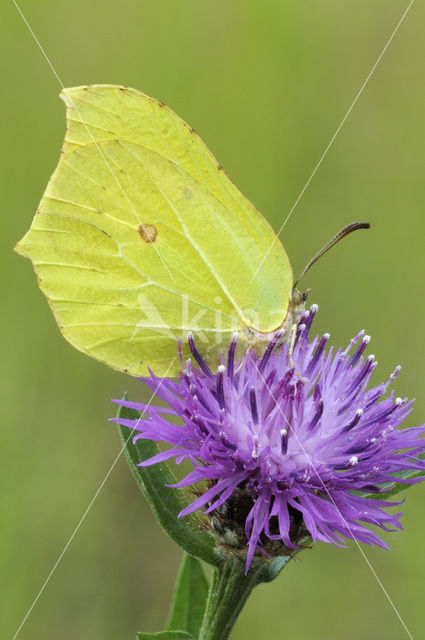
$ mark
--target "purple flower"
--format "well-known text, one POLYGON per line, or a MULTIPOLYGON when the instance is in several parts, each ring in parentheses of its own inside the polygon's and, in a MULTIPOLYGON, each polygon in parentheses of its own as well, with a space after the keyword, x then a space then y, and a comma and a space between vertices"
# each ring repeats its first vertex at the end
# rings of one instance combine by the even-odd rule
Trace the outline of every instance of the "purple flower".
POLYGON ((400 504, 363 496, 358 492, 379 494, 389 490, 381 485, 390 482, 419 482, 423 476, 400 480, 395 474, 402 472, 425 472, 425 461, 417 457, 425 452, 425 439, 420 439, 425 427, 397 429, 411 410, 412 402, 385 392, 399 371, 399 366, 387 382, 368 389, 370 377, 377 364, 373 355, 363 356, 370 338, 361 332, 353 339, 346 350, 325 350, 329 335, 309 341, 309 331, 318 307, 313 305, 298 325, 292 368, 288 344, 277 346, 277 340, 270 342, 262 358, 249 350, 240 362, 235 362, 236 334, 217 371, 212 373, 198 351, 191 335, 187 338, 194 359, 184 363, 178 380, 160 380, 153 375, 143 381, 168 404, 169 408, 119 401, 123 405, 145 413, 140 420, 118 420, 136 431, 135 439, 142 438, 169 443, 173 447, 140 464, 149 465, 173 458, 192 461, 193 469, 176 487, 196 484, 196 499, 181 512, 180 517, 204 507, 223 543, 248 550, 246 564, 248 568, 256 551, 274 555, 289 553, 308 535, 313 539, 344 546, 342 536, 368 544, 389 547, 364 525, 375 525, 385 530, 402 529, 399 520, 401 513, 389 514, 384 508, 400 504), (176 425, 162 416, 179 416, 180 424, 176 425))

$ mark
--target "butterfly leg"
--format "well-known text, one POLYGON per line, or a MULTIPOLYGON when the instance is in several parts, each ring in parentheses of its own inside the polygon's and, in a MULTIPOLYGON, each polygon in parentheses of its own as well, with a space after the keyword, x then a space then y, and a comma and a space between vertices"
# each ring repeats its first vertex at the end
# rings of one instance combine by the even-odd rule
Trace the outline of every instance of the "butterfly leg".
POLYGON ((298 323, 294 322, 290 328, 289 341, 288 339, 289 344, 289 348, 288 353, 289 357, 290 365, 294 370, 299 379, 305 384, 306 380, 297 370, 294 363, 293 358, 293 353, 295 345, 298 323))

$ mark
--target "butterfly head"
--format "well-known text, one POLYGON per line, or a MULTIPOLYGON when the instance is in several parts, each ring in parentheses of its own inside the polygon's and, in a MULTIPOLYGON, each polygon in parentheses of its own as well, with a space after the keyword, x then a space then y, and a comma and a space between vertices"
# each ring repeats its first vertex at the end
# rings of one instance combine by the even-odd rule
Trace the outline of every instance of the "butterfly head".
POLYGON ((301 316, 305 310, 305 304, 311 289, 307 289, 305 292, 302 292, 298 289, 295 286, 292 293, 291 302, 291 313, 293 320, 293 322, 297 324, 301 316))
POLYGON ((292 303, 294 308, 300 307, 300 306, 304 305, 306 301, 311 290, 312 289, 309 289, 305 292, 303 293, 299 290, 295 288, 293 289, 292 298, 292 303))

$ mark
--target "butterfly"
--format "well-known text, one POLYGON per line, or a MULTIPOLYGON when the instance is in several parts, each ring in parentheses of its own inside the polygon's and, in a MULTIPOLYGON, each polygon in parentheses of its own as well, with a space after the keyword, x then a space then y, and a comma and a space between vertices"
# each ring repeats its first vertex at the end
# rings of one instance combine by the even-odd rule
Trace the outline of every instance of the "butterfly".
MULTIPOLYGON (((291 266, 285 250, 269 224, 228 177, 196 132, 161 102, 131 88, 109 85, 97 85, 63 89, 61 96, 66 105, 67 128, 59 163, 49 182, 31 226, 15 250, 30 258, 62 334, 74 347, 116 369, 143 377, 151 367, 158 376, 175 376, 180 367, 176 354, 177 340, 191 332, 211 366, 220 364, 220 353, 237 331, 240 345, 262 350, 277 333, 286 338, 298 321, 305 297, 294 286, 291 266)), ((319 254, 334 244, 336 236, 319 254)))

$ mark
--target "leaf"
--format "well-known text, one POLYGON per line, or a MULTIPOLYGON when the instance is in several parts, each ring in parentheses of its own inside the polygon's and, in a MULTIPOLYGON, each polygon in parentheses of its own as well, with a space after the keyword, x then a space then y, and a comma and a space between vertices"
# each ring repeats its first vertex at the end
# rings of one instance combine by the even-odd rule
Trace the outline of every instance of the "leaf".
MULTIPOLYGON (((388 488, 387 492, 377 494, 358 491, 359 492, 352 492, 362 497, 380 500, 385 500, 411 487, 416 483, 409 484, 396 482, 397 478, 404 479, 404 480, 417 478, 423 476, 425 472, 411 469, 406 469, 393 474, 395 482, 389 482, 380 486, 383 488, 388 488)), ((421 454, 417 457, 420 459, 425 459, 425 454, 421 454)))
MULTIPOLYGON (((188 503, 182 491, 164 485, 176 483, 176 479, 166 463, 158 463, 149 467, 143 467, 137 466, 140 462, 160 453, 158 445, 150 440, 139 440, 133 443, 132 430, 122 425, 118 425, 120 435, 128 463, 138 485, 151 507, 158 521, 171 538, 188 553, 200 558, 209 564, 216 565, 218 561, 218 556, 215 551, 215 542, 213 537, 208 533, 197 528, 193 517, 178 518, 178 514, 188 503)), ((119 419, 136 419, 140 417, 137 411, 120 406, 117 415, 119 419)), ((126 394, 123 399, 128 399, 126 394)))
POLYGON ((155 633, 151 633, 137 632, 137 640, 194 640, 193 636, 183 631, 178 630, 176 631, 166 631, 155 633))
POLYGON ((204 614, 208 591, 208 582, 201 564, 199 560, 185 553, 177 579, 173 600, 171 607, 167 629, 179 629, 187 631, 196 638, 198 637, 204 614))

